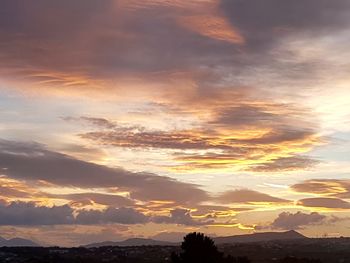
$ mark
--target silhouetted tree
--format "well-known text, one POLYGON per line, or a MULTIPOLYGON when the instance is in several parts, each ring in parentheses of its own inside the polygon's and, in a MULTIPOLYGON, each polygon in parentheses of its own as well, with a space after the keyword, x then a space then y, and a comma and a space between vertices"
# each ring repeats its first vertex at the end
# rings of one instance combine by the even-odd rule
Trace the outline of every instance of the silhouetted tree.
POLYGON ((236 263, 249 263, 250 261, 246 258, 235 258, 231 256, 225 257, 224 258, 223 253, 219 252, 212 239, 208 237, 203 234, 194 232, 189 234, 184 237, 184 240, 181 245, 182 251, 179 255, 174 253, 171 256, 171 261, 174 263, 236 263))
POLYGON ((221 261, 222 255, 217 249, 215 245, 213 240, 203 234, 194 232, 189 234, 185 236, 181 246, 183 252, 180 253, 180 255, 172 254, 172 262, 177 263, 191 263, 195 262, 208 263, 218 263, 221 261))

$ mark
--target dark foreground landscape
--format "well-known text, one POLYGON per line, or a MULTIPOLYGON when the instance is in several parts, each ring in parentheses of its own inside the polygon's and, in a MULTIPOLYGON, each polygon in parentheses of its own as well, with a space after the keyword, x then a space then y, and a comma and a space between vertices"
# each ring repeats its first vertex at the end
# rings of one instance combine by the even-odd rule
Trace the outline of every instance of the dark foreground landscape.
MULTIPOLYGON (((218 250, 224 253, 227 262, 248 263, 266 263, 273 262, 290 263, 294 262, 307 263, 346 263, 350 262, 350 238, 328 238, 324 239, 308 239, 286 240, 267 241, 229 244, 218 244, 218 250), (233 257, 226 257, 229 255, 233 257)), ((142 263, 151 263, 172 262, 172 253, 180 253, 181 250, 180 245, 168 246, 116 246, 94 247, 65 248, 53 247, 46 248, 42 247, 4 247, 0 248, 0 262, 23 263, 42 263, 46 262, 59 263, 63 262, 70 263, 82 262, 86 263, 115 262, 142 263)), ((203 261, 195 261, 198 263, 203 261)))

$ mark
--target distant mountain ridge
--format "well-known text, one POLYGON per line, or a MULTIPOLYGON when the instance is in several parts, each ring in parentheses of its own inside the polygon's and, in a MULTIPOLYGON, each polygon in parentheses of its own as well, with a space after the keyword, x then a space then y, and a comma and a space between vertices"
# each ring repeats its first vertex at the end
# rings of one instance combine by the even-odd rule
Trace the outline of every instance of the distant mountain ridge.
POLYGON ((8 240, 1 237, 0 238, 0 247, 39 247, 40 245, 30 240, 21 238, 16 238, 8 239, 8 240))
POLYGON ((240 243, 261 242, 267 241, 282 240, 289 240, 304 239, 308 238, 294 230, 289 230, 291 231, 281 232, 267 232, 257 233, 242 235, 229 236, 225 237, 220 237, 214 238, 214 240, 216 244, 234 243, 240 243))
MULTIPOLYGON (((293 230, 289 231, 283 232, 266 232, 232 236, 220 237, 213 238, 216 244, 235 243, 243 243, 258 242, 278 240, 285 240, 306 239, 306 237, 299 233, 293 230)), ((163 241, 141 238, 130 238, 132 239, 127 239, 123 241, 116 241, 118 242, 108 241, 90 244, 83 246, 89 248, 95 247, 112 246, 170 246, 174 246, 179 245, 179 243, 163 241)))
POLYGON ((160 241, 151 239, 139 238, 130 238, 132 239, 127 239, 123 241, 116 241, 118 242, 108 241, 90 244, 83 246, 89 248, 94 247, 113 246, 161 246, 177 245, 177 243, 175 243, 164 241, 160 241))

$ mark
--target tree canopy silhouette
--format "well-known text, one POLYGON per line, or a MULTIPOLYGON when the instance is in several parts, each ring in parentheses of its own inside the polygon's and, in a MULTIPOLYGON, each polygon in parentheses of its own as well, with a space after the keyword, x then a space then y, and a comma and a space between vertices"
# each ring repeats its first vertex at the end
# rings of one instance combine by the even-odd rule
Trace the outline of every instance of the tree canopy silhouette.
POLYGON ((219 252, 213 240, 201 233, 194 232, 185 236, 181 246, 182 251, 179 255, 174 253, 172 254, 171 259, 173 263, 226 263, 249 263, 250 261, 246 258, 235 258, 231 256, 224 257, 223 253, 219 252))

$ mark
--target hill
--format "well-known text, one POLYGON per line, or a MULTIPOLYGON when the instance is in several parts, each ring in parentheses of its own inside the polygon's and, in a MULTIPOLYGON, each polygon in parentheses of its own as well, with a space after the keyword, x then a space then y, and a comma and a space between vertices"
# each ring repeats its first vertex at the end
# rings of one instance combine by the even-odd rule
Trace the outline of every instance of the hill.
POLYGON ((289 230, 291 231, 281 232, 268 232, 256 233, 244 235, 237 235, 233 236, 221 237, 214 238, 214 240, 216 244, 232 243, 239 243, 260 242, 266 241, 281 240, 289 240, 302 239, 306 239, 307 237, 293 230, 289 230))
POLYGON ((176 245, 176 243, 155 240, 151 239, 137 238, 132 238, 126 240, 117 242, 109 241, 89 244, 84 246, 85 247, 89 248, 94 247, 115 246, 119 246, 123 247, 128 246, 169 246, 176 245))
POLYGON ((8 239, 8 240, 1 237, 0 238, 0 247, 38 247, 41 246, 31 240, 19 238, 8 239))
MULTIPOLYGON (((278 240, 288 240, 305 239, 308 238, 299 233, 293 230, 289 231, 283 232, 268 232, 258 233, 243 235, 239 235, 223 237, 218 237, 214 238, 215 244, 236 243, 241 243, 258 242, 278 240)), ((118 242, 108 241, 103 242, 88 244, 83 247, 89 248, 94 247, 117 246, 123 247, 130 246, 173 246, 180 245, 177 243, 169 242, 150 239, 138 238, 133 238, 118 242)))

